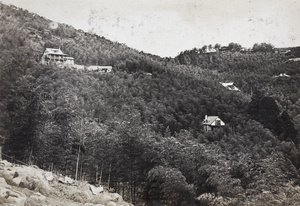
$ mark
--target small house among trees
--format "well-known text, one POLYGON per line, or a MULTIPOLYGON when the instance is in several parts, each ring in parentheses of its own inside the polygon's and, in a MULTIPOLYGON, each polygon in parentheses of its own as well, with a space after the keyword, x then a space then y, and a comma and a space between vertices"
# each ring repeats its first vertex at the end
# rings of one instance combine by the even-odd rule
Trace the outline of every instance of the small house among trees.
POLYGON ((64 54, 60 49, 50 48, 46 48, 42 56, 41 61, 42 64, 57 63, 63 63, 67 65, 74 65, 74 58, 72 57, 67 57, 67 54, 64 54))
POLYGON ((229 82, 225 83, 221 82, 219 83, 226 88, 231 91, 239 91, 239 89, 235 86, 233 82, 229 82))
POLYGON ((217 116, 207 116, 206 114, 204 121, 202 123, 203 127, 204 125, 204 130, 205 132, 212 131, 212 130, 221 128, 225 126, 225 123, 217 116))
POLYGON ((281 55, 286 55, 287 56, 291 55, 291 51, 290 48, 275 48, 275 53, 281 55))
POLYGON ((41 61, 42 64, 47 64, 47 65, 52 63, 56 64, 59 68, 73 68, 79 70, 93 71, 95 72, 108 73, 112 72, 112 66, 92 66, 78 65, 74 63, 74 58, 72 57, 68 57, 66 53, 65 55, 60 49, 50 48, 46 48, 42 56, 41 61))

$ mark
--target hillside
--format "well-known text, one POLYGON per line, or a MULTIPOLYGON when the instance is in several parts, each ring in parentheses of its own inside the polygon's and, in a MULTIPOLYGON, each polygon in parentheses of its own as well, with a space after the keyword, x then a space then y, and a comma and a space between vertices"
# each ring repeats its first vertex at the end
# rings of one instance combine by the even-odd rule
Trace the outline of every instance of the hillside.
POLYGON ((16 205, 20 206, 25 205, 50 205, 63 206, 80 205, 91 206, 95 205, 100 206, 130 206, 130 204, 124 202, 121 196, 115 193, 111 193, 103 190, 103 187, 96 187, 84 182, 78 182, 71 179, 71 178, 53 174, 50 172, 43 171, 35 166, 24 166, 12 164, 5 160, 0 162, 0 201, 1 205, 16 205))
POLYGON ((80 180, 114 189, 128 202, 138 205, 153 205, 157 204, 172 205, 213 205, 211 198, 230 198, 235 204, 248 205, 250 199, 257 205, 263 205, 264 201, 272 203, 272 198, 278 194, 292 197, 284 203, 290 205, 299 198, 294 193, 298 190, 300 161, 299 140, 300 110, 298 85, 300 74, 298 62, 285 63, 289 57, 263 52, 250 53, 230 52, 221 52, 208 56, 192 51, 186 51, 176 58, 162 58, 134 50, 122 44, 57 23, 15 7, 0 4, 0 79, 0 131, 5 140, 3 147, 4 153, 18 160, 80 180), (105 74, 59 68, 54 65, 40 65, 39 60, 46 47, 58 48, 74 58, 77 64, 90 65, 112 65, 114 72, 105 74), (205 115, 217 116, 225 122, 225 128, 205 133, 202 125, 205 115), (223 87, 220 82, 233 81, 241 91, 231 91, 223 87), (286 72, 290 77, 275 77, 286 72))

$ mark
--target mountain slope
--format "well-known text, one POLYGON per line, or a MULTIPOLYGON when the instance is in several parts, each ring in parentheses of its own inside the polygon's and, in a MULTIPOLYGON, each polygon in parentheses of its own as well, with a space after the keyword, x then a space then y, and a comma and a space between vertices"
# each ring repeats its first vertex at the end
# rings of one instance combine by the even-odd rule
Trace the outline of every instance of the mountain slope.
MULTIPOLYGON (((275 193, 281 190, 280 185, 291 184, 297 185, 299 178, 298 170, 299 166, 298 133, 292 139, 281 138, 280 134, 273 131, 274 125, 264 124, 264 115, 258 118, 251 111, 260 111, 269 105, 253 102, 258 95, 251 96, 251 88, 254 84, 260 92, 276 105, 276 114, 282 115, 281 121, 289 120, 290 128, 294 128, 293 121, 289 116, 293 110, 292 119, 299 114, 295 97, 289 92, 287 97, 292 100, 293 105, 287 108, 283 106, 286 101, 280 97, 280 87, 272 88, 272 75, 279 71, 284 61, 274 55, 229 53, 217 54, 212 59, 204 57, 195 65, 180 65, 178 59, 165 59, 131 49, 124 45, 112 42, 102 37, 76 30, 68 25, 58 24, 53 28, 51 21, 19 9, 1 4, 1 29, 0 48, 1 82, 0 86, 1 104, 1 133, 5 138, 4 153, 26 162, 33 163, 42 168, 50 168, 65 175, 114 188, 117 192, 125 194, 124 199, 136 204, 196 205, 202 204, 194 198, 204 193, 213 193, 227 197, 233 197, 240 201, 261 193, 265 190, 275 193), (59 68, 54 65, 40 65, 39 60, 45 47, 60 47, 62 51, 75 58, 76 64, 93 65, 114 65, 114 73, 105 74, 59 68), (218 116, 227 124, 223 129, 205 133, 201 123, 206 115, 218 116), (229 91, 218 82, 234 80, 242 92, 229 91), (263 89, 266 82, 269 89, 263 89), (288 111, 287 115, 283 115, 284 110, 288 111)), ((292 81, 297 81, 298 73, 291 65, 290 70, 296 74, 292 81)))

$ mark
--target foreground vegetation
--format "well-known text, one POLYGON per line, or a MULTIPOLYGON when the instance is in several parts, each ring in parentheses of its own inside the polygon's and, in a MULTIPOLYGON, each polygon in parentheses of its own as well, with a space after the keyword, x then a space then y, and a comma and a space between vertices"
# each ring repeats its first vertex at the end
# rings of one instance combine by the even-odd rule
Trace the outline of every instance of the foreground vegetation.
POLYGON ((95 184, 104 184, 123 194, 124 198, 134 203, 144 202, 148 205, 158 204, 173 205, 203 205, 207 202, 194 199, 204 193, 213 193, 241 201, 249 197, 256 196, 264 191, 278 192, 283 184, 299 185, 299 142, 300 108, 298 84, 300 75, 297 63, 286 63, 287 57, 267 52, 245 53, 230 51, 208 55, 187 51, 174 58, 162 58, 131 49, 125 45, 109 41, 103 37, 78 31, 69 26, 60 24, 54 29, 48 26, 50 21, 22 10, 1 4, 0 37, 0 81, 1 135, 5 137, 4 153, 23 161, 79 179, 83 179, 95 184), (109 74, 92 73, 70 69, 61 69, 53 65, 45 66, 37 63, 45 47, 59 47, 79 64, 114 65, 114 72, 109 74), (218 115, 226 124, 224 130, 205 133, 201 127, 201 123, 205 115, 218 115), (241 92, 228 91, 218 83, 222 81, 234 81, 241 92), (290 78, 273 77, 281 73, 289 73, 290 78))

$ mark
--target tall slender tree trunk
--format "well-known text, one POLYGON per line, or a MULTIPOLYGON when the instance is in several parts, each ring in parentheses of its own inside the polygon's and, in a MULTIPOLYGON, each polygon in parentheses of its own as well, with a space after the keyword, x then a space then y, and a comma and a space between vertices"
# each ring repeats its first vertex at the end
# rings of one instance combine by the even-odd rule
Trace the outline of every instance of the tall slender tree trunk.
POLYGON ((102 164, 100 172, 99 185, 100 186, 101 185, 102 177, 103 168, 103 164, 102 164))
POLYGON ((65 175, 67 175, 67 160, 65 160, 65 175))
POLYGON ((108 183, 108 189, 110 189, 110 184, 111 170, 111 165, 110 163, 109 170, 108 183))
POLYGON ((0 160, 2 160, 2 145, 0 145, 0 160))
POLYGON ((131 183, 133 183, 131 179, 130 182, 130 201, 133 202, 133 184, 131 183))
POLYGON ((77 180, 78 174, 79 161, 80 157, 80 145, 79 143, 78 149, 78 153, 76 166, 75 179, 76 180, 77 180))
POLYGON ((84 170, 83 172, 83 167, 84 163, 82 162, 80 165, 80 176, 79 177, 81 178, 78 178, 82 181, 83 180, 84 170))
MULTIPOLYGON (((95 180, 95 184, 97 184, 98 178, 98 165, 96 165, 96 169, 95 180)), ((99 186, 100 186, 100 185, 99 184, 99 186)))
POLYGON ((135 205, 136 201, 136 185, 134 180, 133 185, 133 202, 135 205))
POLYGON ((29 156, 28 163, 30 165, 32 165, 32 156, 33 150, 33 146, 32 144, 29 156))
MULTIPOLYGON (((79 162, 80 158, 81 146, 81 136, 80 136, 78 148, 78 153, 76 165, 75 180, 78 180, 78 176, 79 162)), ((83 134, 82 129, 83 121, 81 118, 80 125, 80 135, 81 135, 83 134)))

